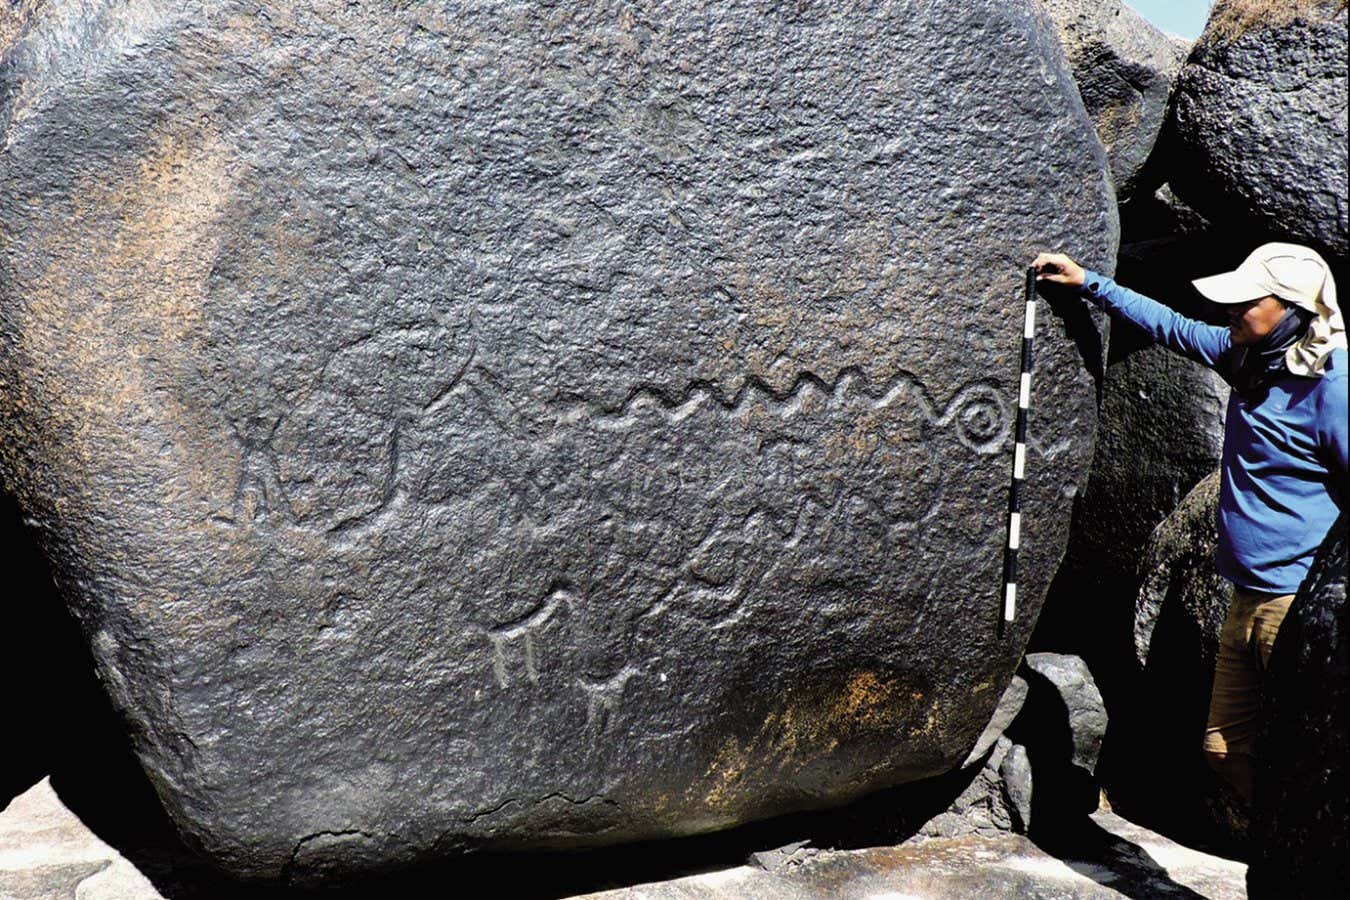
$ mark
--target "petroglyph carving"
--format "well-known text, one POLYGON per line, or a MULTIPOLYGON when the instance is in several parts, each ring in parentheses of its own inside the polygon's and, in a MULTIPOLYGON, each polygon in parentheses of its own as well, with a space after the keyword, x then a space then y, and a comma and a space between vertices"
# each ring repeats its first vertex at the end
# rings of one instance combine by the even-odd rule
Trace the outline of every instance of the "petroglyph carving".
POLYGON ((508 649, 518 645, 522 648, 523 664, 526 679, 532 683, 538 683, 539 673, 536 650, 537 632, 543 629, 561 607, 571 608, 574 603, 574 596, 565 589, 559 588, 551 592, 540 606, 514 621, 496 627, 486 633, 492 645, 494 673, 500 687, 506 688, 511 685, 511 675, 508 669, 508 649))
POLYGON ((618 710, 623 691, 629 679, 639 671, 636 667, 629 665, 608 678, 598 681, 590 680, 584 677, 578 677, 576 683, 587 698, 586 726, 596 737, 607 729, 611 715, 618 710))
POLYGON ((880 410, 901 406, 916 410, 928 425, 937 429, 953 428, 960 443, 981 454, 999 453, 1008 435, 1009 406, 993 382, 977 381, 961 387, 945 404, 939 404, 925 385, 909 373, 901 373, 876 386, 860 368, 852 367, 843 370, 830 382, 811 372, 801 372, 787 391, 778 392, 761 379, 749 375, 730 399, 719 393, 715 385, 705 381, 692 381, 678 396, 648 385, 636 386, 622 402, 611 407, 584 401, 573 401, 560 419, 568 423, 588 420, 606 431, 635 428, 645 419, 659 417, 676 424, 704 410, 720 410, 731 418, 757 409, 781 419, 790 419, 806 412, 828 406, 845 405, 861 409, 880 410))

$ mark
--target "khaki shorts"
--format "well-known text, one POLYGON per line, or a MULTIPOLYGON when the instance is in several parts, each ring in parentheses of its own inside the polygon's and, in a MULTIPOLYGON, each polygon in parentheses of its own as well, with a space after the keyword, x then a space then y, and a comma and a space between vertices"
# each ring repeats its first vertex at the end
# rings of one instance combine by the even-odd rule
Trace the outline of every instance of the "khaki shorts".
POLYGON ((1294 596, 1257 593, 1235 588, 1226 619, 1222 627, 1204 742, 1205 753, 1217 756, 1255 756, 1255 745, 1259 731, 1263 683, 1273 643, 1294 596))

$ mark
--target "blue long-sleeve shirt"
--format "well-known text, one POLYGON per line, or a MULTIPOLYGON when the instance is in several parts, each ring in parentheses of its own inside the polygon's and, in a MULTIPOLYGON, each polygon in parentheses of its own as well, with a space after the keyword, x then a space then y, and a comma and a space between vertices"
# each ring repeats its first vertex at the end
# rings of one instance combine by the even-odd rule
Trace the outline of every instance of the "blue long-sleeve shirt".
MULTIPOLYGON (((1279 594, 1294 594, 1309 569, 1315 553, 1345 501, 1347 482, 1347 350, 1336 348, 1320 378, 1302 377, 1286 371, 1261 396, 1247 400, 1233 390, 1227 407, 1218 520, 1217 567, 1220 575, 1242 589, 1279 594)), ((1229 356, 1235 349, 1228 329, 1193 320, 1100 274, 1088 270, 1081 294, 1108 312, 1137 324, 1167 348, 1222 372, 1229 371, 1229 356)))

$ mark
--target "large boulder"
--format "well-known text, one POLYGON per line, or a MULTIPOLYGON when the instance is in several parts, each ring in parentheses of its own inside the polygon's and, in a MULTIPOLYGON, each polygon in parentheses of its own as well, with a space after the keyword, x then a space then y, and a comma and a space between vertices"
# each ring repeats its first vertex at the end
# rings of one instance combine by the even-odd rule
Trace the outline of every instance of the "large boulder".
POLYGON ((1040 0, 1057 26, 1085 106, 1106 149, 1117 194, 1126 199, 1140 188, 1146 165, 1166 121, 1172 88, 1190 45, 1169 37, 1120 0, 1040 0))
POLYGON ((1008 739, 1026 747, 1035 786, 1021 821, 1034 828, 1079 827, 1083 818, 1097 809, 1100 791, 1096 778, 1097 764, 1109 721, 1102 696, 1085 661, 1071 654, 1041 652, 1027 654, 1022 672, 1029 685, 1029 697, 1008 731, 1008 739))
POLYGON ((1350 744, 1350 606, 1347 602, 1347 522, 1343 515, 1330 530, 1280 629, 1271 654, 1265 699, 1265 726, 1260 745, 1262 765, 1257 782, 1258 802, 1254 804, 1253 860, 1248 874, 1251 897, 1321 897, 1328 886, 1350 883, 1350 781, 1347 777, 1346 749, 1350 744))
POLYGON ((1118 228, 1105 160, 1049 24, 1029 2, 915 2, 867 7, 659 4, 646 9, 483 3, 446 13, 420 5, 48 2, 40 8, 0 70, 0 420, 3 473, 38 532, 164 804, 188 839, 239 876, 298 878, 490 848, 577 846, 715 829, 951 770, 966 757, 1011 678, 1066 539, 1068 505, 1086 470, 1095 423, 1092 322, 1041 328, 1017 623, 997 636, 1025 264, 1037 248, 1060 245, 1109 270, 1118 228))
POLYGON ((1218 0, 1208 25, 1179 77, 1175 103, 1175 151, 1170 163, 1170 182, 1180 196, 1210 218, 1318 247, 1329 255, 1344 258, 1350 253, 1347 191, 1347 14, 1344 0, 1303 0, 1274 4, 1261 0, 1218 0))
POLYGON ((1201 481, 1156 531, 1149 545, 1133 631, 1139 671, 1126 701, 1117 708, 1120 727, 1113 729, 1103 754, 1112 761, 1106 779, 1113 806, 1180 839, 1236 848, 1245 841, 1248 825, 1244 801, 1207 766, 1200 748, 1206 722, 1220 633, 1231 596, 1231 586, 1218 575, 1214 563, 1217 546, 1217 515, 1220 473, 1216 471, 1201 481))

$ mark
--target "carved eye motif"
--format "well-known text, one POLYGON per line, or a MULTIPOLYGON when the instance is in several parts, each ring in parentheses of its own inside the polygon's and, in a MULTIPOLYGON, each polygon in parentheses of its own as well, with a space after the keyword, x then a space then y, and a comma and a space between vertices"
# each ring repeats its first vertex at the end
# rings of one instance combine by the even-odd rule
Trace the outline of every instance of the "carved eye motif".
POLYGON ((1002 399, 992 387, 984 385, 973 385, 962 391, 953 402, 951 416, 961 442, 971 449, 981 453, 996 453, 1000 451, 1006 436, 1008 425, 1008 415, 1002 399))

